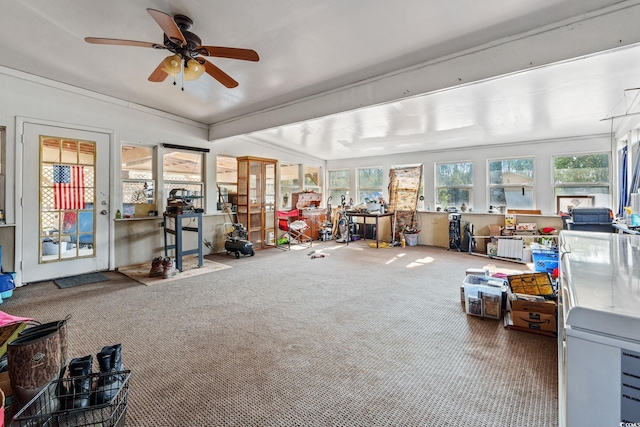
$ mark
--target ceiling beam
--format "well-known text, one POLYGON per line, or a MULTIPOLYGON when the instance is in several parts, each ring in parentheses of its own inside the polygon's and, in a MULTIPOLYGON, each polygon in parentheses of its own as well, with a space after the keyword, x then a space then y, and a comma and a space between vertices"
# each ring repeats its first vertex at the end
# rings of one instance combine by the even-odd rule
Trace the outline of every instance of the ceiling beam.
POLYGON ((640 14, 640 0, 620 2, 612 6, 533 30, 399 71, 265 110, 209 125, 209 140, 211 141, 332 115, 425 94, 432 93, 493 78, 617 48, 640 43, 640 28, 637 24, 637 18, 640 14))

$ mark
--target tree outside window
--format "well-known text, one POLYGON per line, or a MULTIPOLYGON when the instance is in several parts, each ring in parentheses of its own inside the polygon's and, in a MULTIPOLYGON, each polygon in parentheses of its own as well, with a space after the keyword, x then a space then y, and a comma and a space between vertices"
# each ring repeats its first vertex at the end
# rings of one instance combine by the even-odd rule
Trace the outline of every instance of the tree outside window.
POLYGON ((343 196, 348 204, 349 201, 350 175, 350 170, 337 170, 333 171, 329 171, 328 174, 329 184, 328 188, 332 206, 338 206, 341 202, 343 196))
POLYGON ((376 201, 383 197, 383 168, 379 167, 374 167, 370 168, 357 168, 358 198, 357 203, 365 203, 368 201, 376 201))
POLYGON ((436 192, 437 198, 436 203, 444 208, 451 207, 455 207, 464 211, 473 208, 472 192, 473 188, 473 162, 460 162, 458 163, 445 163, 437 164, 436 168, 437 172, 436 177, 436 192))
MULTIPOLYGON (((609 204, 610 184, 609 153, 596 153, 592 154, 556 156, 553 158, 554 180, 554 191, 556 198, 563 196, 586 196, 593 200, 596 204, 608 206, 609 204), (606 203, 602 202, 606 199, 606 203)), ((558 206, 558 210, 562 211, 566 210, 566 206, 558 206)), ((578 197, 575 200, 582 200, 578 197)))

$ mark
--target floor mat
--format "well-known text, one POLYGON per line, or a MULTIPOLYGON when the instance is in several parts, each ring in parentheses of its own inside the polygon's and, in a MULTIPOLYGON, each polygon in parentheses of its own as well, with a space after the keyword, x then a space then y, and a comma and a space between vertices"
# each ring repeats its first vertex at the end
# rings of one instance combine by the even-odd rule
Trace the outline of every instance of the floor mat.
POLYGON ((111 280, 106 276, 98 271, 93 273, 83 274, 75 276, 68 277, 56 279, 55 278, 54 282, 59 288, 63 289, 77 286, 106 281, 111 280))
POLYGON ((202 267, 197 267, 197 257, 185 257, 183 260, 183 271, 170 278, 164 279, 162 276, 158 277, 148 277, 151 267, 151 262, 118 268, 118 271, 132 279, 148 286, 186 278, 230 268, 231 266, 204 259, 202 267))

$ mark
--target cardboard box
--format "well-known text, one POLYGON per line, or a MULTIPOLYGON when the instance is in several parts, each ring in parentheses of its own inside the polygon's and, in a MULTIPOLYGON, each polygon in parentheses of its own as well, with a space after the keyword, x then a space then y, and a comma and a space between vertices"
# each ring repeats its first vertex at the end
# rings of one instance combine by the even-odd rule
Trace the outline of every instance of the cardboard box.
POLYGON ((514 326, 528 329, 553 332, 557 332, 557 305, 555 301, 536 302, 517 300, 510 300, 511 312, 511 319, 514 326))
POLYGON ((515 229, 516 221, 516 215, 512 214, 505 214, 505 229, 511 230, 515 229))

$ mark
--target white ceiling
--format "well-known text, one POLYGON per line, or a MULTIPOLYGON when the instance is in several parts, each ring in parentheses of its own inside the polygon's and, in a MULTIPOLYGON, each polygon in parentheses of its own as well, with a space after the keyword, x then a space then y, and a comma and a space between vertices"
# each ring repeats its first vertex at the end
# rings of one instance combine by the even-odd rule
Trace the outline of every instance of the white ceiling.
MULTIPOLYGON (((0 65, 166 112, 207 125, 250 119, 253 115, 314 97, 447 57, 504 40, 575 17, 596 15, 601 7, 637 6, 638 1, 576 0, 452 0, 444 1, 400 0, 392 3, 387 0, 283 0, 238 2, 191 0, 82 0, 17 0, 3 3, 0 18, 0 65), (203 44, 255 49, 261 57, 259 63, 213 57, 209 60, 239 82, 239 86, 229 90, 208 75, 184 84, 184 92, 169 79, 159 84, 146 80, 168 52, 136 47, 87 44, 83 38, 90 36, 162 43, 163 32, 145 8, 186 15, 195 22, 191 30, 202 39, 203 44)), ((247 132, 243 138, 293 149, 325 160, 524 141, 531 141, 607 133, 612 123, 600 120, 611 114, 622 114, 638 92, 624 90, 640 86, 640 54, 637 47, 628 47, 547 64, 531 64, 534 68, 421 93, 399 91, 384 103, 369 102, 353 112, 342 112, 339 107, 321 117, 292 118, 296 123, 285 125, 286 117, 281 117, 281 126, 247 132)), ((620 39, 619 46, 640 42, 640 36, 635 40, 620 39)), ((556 47, 549 43, 538 49, 551 51, 556 47)), ((603 30, 603 35, 612 36, 615 29, 603 30)))

